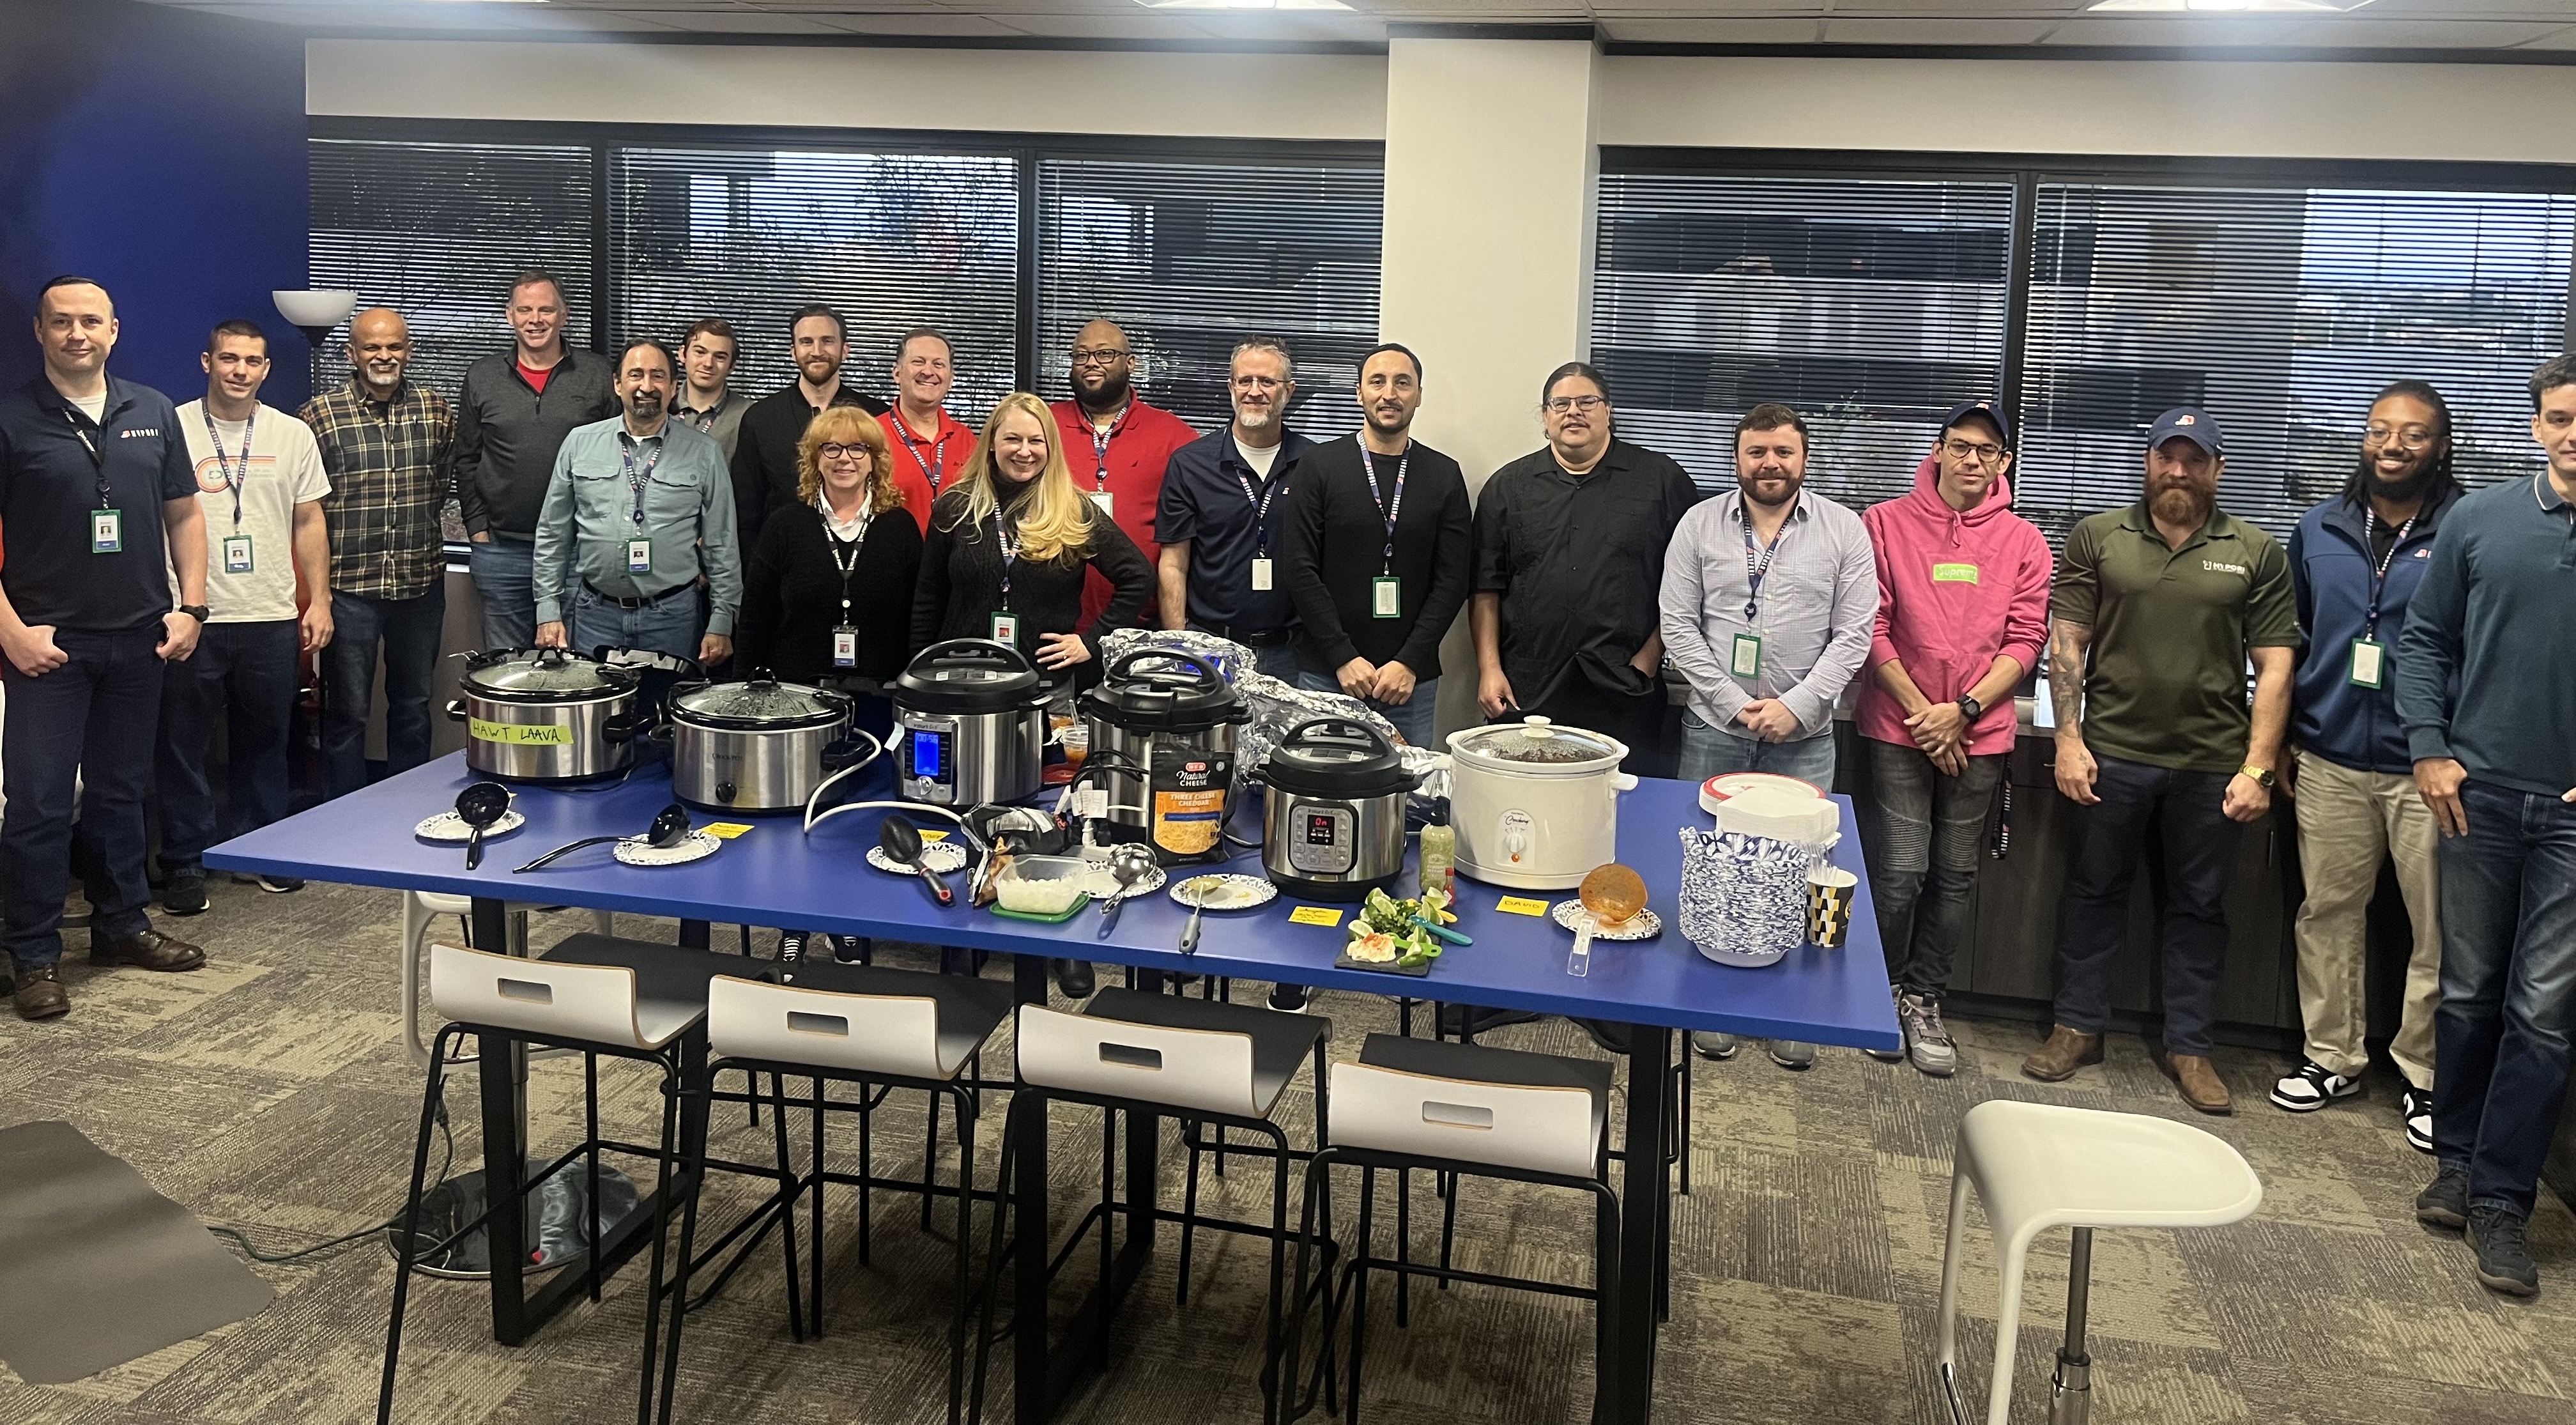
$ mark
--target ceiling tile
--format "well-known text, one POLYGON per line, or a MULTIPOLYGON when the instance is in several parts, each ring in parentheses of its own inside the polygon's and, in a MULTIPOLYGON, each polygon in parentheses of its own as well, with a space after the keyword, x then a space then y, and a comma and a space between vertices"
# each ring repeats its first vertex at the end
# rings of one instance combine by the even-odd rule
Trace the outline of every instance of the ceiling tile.
POLYGON ((2177 15, 2165 19, 2089 16, 2073 17, 2061 23, 2044 41, 2051 44, 2166 47, 2181 46, 2237 46, 2279 43, 2309 22, 2245 16, 2177 15))
POLYGON ((914 36, 1001 37, 1026 33, 986 16, 942 13, 896 14, 885 13, 871 14, 839 13, 813 16, 819 21, 841 33, 914 36))
MULTIPOLYGON (((991 18, 1024 33, 1049 37, 1112 40, 1194 40, 1207 38, 1205 32, 1174 16, 1156 14, 1130 3, 1130 14, 994 13, 991 18)), ((1017 11, 1021 0, 1010 0, 1011 9, 1017 11)))
POLYGON ((1817 37, 1821 22, 1813 20, 1758 20, 1621 18, 1608 20, 1604 28, 1612 40, 1645 43, 1784 44, 1813 43, 1817 37))
POLYGON ((689 31, 727 33, 786 34, 837 33, 831 27, 811 18, 788 14, 698 9, 671 9, 641 10, 631 5, 620 13, 659 22, 667 26, 689 31))
POLYGON ((1824 40, 1831 43, 1923 45, 2023 45, 2037 43, 2062 22, 2054 17, 1996 20, 1907 18, 1903 19, 1846 19, 1838 13, 1825 22, 1824 40))

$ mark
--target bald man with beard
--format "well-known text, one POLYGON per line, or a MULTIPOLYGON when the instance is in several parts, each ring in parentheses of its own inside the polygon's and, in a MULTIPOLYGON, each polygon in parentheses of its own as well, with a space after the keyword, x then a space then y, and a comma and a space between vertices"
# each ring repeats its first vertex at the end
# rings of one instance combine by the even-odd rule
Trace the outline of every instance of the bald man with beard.
MULTIPOLYGON (((1154 527, 1166 467, 1173 453, 1198 439, 1200 433, 1176 415, 1150 405, 1133 391, 1134 355, 1127 335, 1116 322, 1098 318, 1082 327, 1074 339, 1069 361, 1072 398, 1050 405, 1063 434, 1065 455, 1076 485, 1134 541, 1151 567, 1160 557, 1154 527)), ((1079 631, 1087 632, 1111 599, 1109 583, 1095 571, 1086 584, 1079 631)), ((1152 625, 1151 600, 1141 620, 1152 625)))
POLYGON ((346 348, 353 380, 308 402, 299 414, 314 433, 332 489, 322 502, 330 537, 333 640, 320 654, 326 693, 324 745, 328 790, 333 797, 355 790, 366 782, 365 735, 379 650, 385 663, 387 775, 417 767, 431 756, 430 696, 444 619, 445 556, 441 517, 455 432, 454 409, 442 394, 406 380, 411 343, 403 316, 380 306, 356 314, 346 348))

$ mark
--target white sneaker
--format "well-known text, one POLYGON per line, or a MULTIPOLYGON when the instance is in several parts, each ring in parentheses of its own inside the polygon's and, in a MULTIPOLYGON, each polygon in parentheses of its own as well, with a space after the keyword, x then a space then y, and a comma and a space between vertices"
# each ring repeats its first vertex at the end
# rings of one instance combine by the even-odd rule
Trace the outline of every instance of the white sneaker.
POLYGON ((1817 1048, 1814 1044, 1798 1041, 1768 1040, 1766 1046, 1769 1057, 1780 1067, 1795 1071, 1802 1071, 1813 1066, 1816 1060, 1817 1048))
POLYGON ((1692 1048, 1706 1058, 1717 1061, 1732 1059, 1740 1051, 1741 1039, 1733 1034, 1716 1031, 1694 1031, 1689 1035, 1692 1048))
POLYGON ((2402 1096, 2402 1112, 2407 1140, 2416 1151, 2429 1155, 2435 1151, 2433 1139, 2432 1094, 2430 1090, 2409 1087, 2402 1096))
POLYGON ((2303 1059, 2295 1071, 2277 1080, 2268 1097, 2273 1105, 2285 1111, 2299 1113, 2316 1111, 2335 1099, 2353 1096, 2361 1091, 2360 1080, 2328 1070, 2312 1061, 2303 1059))

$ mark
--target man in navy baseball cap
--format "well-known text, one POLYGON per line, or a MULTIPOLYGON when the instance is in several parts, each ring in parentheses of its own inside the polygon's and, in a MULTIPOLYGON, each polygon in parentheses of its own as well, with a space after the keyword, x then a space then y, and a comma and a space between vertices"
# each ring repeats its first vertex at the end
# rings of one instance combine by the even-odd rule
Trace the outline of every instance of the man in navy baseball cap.
POLYGON ((2170 441, 2177 439, 2190 441, 2211 457, 2224 460, 2223 436, 2219 424, 2207 412, 2194 408, 2184 407, 2169 410, 2159 416, 2150 429, 2147 444, 2150 451, 2162 450, 2170 441))
POLYGON ((1981 420, 1991 426, 2001 447, 2008 452, 2016 448, 2008 419, 1998 405, 1987 400, 1979 399, 1964 402, 1952 408, 1942 420, 1938 429, 1943 435, 1967 421, 1981 420))

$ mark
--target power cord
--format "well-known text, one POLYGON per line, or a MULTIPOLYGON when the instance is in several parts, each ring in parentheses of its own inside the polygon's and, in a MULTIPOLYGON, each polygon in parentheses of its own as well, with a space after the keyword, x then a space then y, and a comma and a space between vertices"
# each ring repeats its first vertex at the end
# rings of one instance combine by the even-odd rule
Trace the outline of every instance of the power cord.
MULTIPOLYGON (((267 1264, 282 1264, 345 1248, 401 1226, 407 1208, 398 1211, 383 1222, 298 1250, 277 1254, 261 1252, 240 1229, 224 1226, 210 1226, 207 1230, 213 1235, 230 1239, 252 1261, 267 1264)), ((444 1146, 443 1157, 435 1181, 427 1191, 434 1191, 445 1184, 454 1161, 454 1146, 448 1110, 443 1089, 434 1113, 444 1146)))

